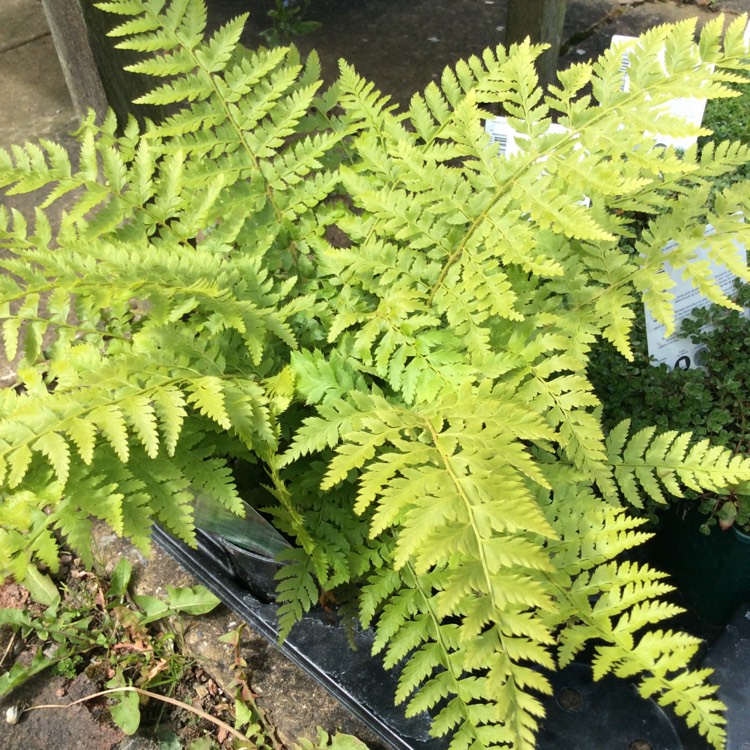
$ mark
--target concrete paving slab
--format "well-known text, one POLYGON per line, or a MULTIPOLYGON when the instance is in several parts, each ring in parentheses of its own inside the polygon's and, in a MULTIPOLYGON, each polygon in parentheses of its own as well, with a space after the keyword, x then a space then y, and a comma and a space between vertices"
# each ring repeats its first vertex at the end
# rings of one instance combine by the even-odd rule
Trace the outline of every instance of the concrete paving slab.
POLYGON ((3 0, 0 10, 0 52, 15 48, 38 38, 49 34, 42 7, 41 0, 3 0))
POLYGON ((10 50, 0 53, 0 147, 67 132, 73 129, 77 120, 50 35, 41 37, 10 50))

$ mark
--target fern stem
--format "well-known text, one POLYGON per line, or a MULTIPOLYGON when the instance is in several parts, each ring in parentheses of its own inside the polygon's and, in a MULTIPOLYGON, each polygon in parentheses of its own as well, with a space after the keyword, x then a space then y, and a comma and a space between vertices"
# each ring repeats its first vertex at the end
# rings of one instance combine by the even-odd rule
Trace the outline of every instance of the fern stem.
POLYGON ((16 643, 17 634, 15 630, 11 631, 11 636, 7 645, 0 660, 0 667, 1 669, 7 657, 14 647, 16 643))
MULTIPOLYGON (((510 650, 505 637, 504 629, 505 621, 502 608, 495 599, 492 583, 492 577, 486 557, 482 539, 476 521, 473 505, 465 492, 452 466, 449 455, 441 449, 439 436, 429 421, 425 419, 424 424, 426 429, 429 433, 445 469, 453 484, 456 492, 463 502, 470 520, 471 529, 475 539, 485 581, 486 594, 490 599, 494 613, 494 620, 492 626, 495 631, 502 650, 507 658, 507 679, 512 693, 519 691, 517 679, 514 674, 515 661, 509 656, 510 650)), ((518 702, 511 701, 506 710, 512 713, 512 724, 515 740, 519 748, 528 747, 524 734, 524 723, 521 718, 521 712, 518 702)))
MULTIPOLYGON (((468 705, 460 694, 460 674, 456 672, 451 662, 449 646, 441 636, 441 620, 434 608, 430 597, 422 585, 420 577, 415 571, 411 563, 406 563, 405 567, 409 572, 413 580, 411 584, 418 593, 422 599, 424 609, 428 614, 432 622, 435 635, 434 640, 441 648, 443 666, 450 675, 456 697, 460 701, 464 720, 470 722, 468 705)), ((476 729, 472 726, 475 738, 477 734, 476 729)))
POLYGON ((86 328, 70 323, 58 321, 51 321, 51 319, 34 316, 26 316, 20 317, 11 315, 0 317, 0 322, 11 320, 20 320, 26 322, 47 324, 49 327, 70 330, 85 334, 94 335, 105 338, 113 339, 125 342, 131 342, 130 338, 104 329, 86 328))

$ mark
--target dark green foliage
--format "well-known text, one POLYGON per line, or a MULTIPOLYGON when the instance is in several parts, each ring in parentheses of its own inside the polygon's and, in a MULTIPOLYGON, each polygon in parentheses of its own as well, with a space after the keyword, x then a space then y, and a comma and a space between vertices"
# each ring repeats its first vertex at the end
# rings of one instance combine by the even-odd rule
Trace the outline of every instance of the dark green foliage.
MULTIPOLYGON (((737 140, 745 143, 750 142, 750 92, 739 85, 735 87, 739 95, 733 98, 712 101, 708 103, 704 118, 704 124, 712 130, 714 140, 737 140)), ((747 167, 743 165, 738 170, 738 176, 747 177, 747 167)))
MULTIPOLYGON (((700 365, 706 369, 672 370, 665 365, 652 365, 643 341, 641 346, 634 340, 634 359, 629 363, 610 347, 604 345, 593 360, 590 371, 596 390, 604 405, 604 417, 606 425, 613 426, 623 419, 630 417, 636 430, 653 424, 661 429, 691 430, 696 438, 709 438, 741 452, 746 450, 746 428, 743 417, 749 375, 746 356, 750 326, 747 319, 734 311, 721 315, 716 329, 696 336, 692 339, 706 347, 701 353, 700 365)), ((694 327, 686 320, 680 332, 687 334, 694 327)), ((696 321, 705 319, 712 313, 703 313, 693 316, 696 321)))
POLYGON ((597 677, 608 672, 637 680, 640 693, 674 709, 718 748, 724 740, 722 709, 704 672, 689 670, 696 640, 657 625, 674 613, 661 572, 622 561, 620 554, 646 540, 641 520, 621 505, 693 490, 730 491, 750 478, 750 459, 680 434, 619 425, 605 436, 600 403, 587 373, 594 344, 604 339, 629 358, 634 305, 642 296, 657 319, 672 328, 672 298, 661 271, 668 260, 712 301, 731 304, 690 259, 708 220, 716 227, 708 252, 716 263, 733 263, 736 240, 748 241, 749 183, 730 179, 719 192, 711 185, 750 159, 750 148, 736 141, 680 153, 655 147, 645 130, 685 136, 692 129, 659 109, 674 96, 732 97, 748 66, 743 21, 706 25, 696 46, 691 24, 653 29, 631 50, 630 91, 623 92, 619 53, 567 70, 545 99, 533 69, 540 47, 496 48, 448 69, 401 113, 345 62, 331 88, 323 88, 315 55, 303 62, 294 49, 240 49, 241 18, 204 39, 205 9, 201 0, 113 0, 100 6, 126 18, 115 34, 146 57, 133 68, 161 80, 142 102, 182 105, 171 117, 140 132, 132 121, 118 138, 114 121, 84 123, 77 166, 55 144, 28 145, 0 154, 0 185, 18 193, 49 185, 51 193, 33 221, 0 211, 0 245, 8 250, 2 292, 5 349, 22 352, 18 385, 0 400, 0 448, 4 497, 0 512, 0 568, 22 578, 37 559, 55 565, 58 531, 86 552, 91 514, 145 546, 155 519, 187 542, 193 539, 193 501, 197 494, 237 512, 241 506, 231 469, 240 458, 257 468, 267 489, 264 509, 295 544, 279 579, 283 633, 323 594, 361 591, 354 603, 389 666, 406 659, 396 698, 411 712, 432 710, 435 736, 450 735, 452 749, 533 748, 552 669, 590 647, 597 677), (527 139, 516 156, 500 159, 481 122, 500 105, 527 139), (53 233, 44 210, 65 193, 73 205, 53 233), (567 130, 549 132, 552 113, 567 130), (597 102, 581 93, 590 83, 597 102))
POLYGON ((266 13, 272 25, 261 33, 269 45, 276 45, 290 42, 296 37, 309 33, 319 27, 321 23, 306 19, 309 10, 310 0, 275 0, 275 6, 266 13))
POLYGON ((704 386, 710 394, 714 413, 707 418, 705 433, 738 453, 747 453, 748 441, 750 398, 750 367, 747 360, 747 354, 750 350, 750 320, 747 313, 750 308, 750 285, 742 284, 738 288, 735 300, 743 312, 716 307, 698 309, 682 326, 682 331, 701 347, 700 364, 705 368, 704 386), (709 330, 700 330, 709 325, 709 330))
MULTIPOLYGON (((698 309, 682 323, 681 333, 700 346, 700 368, 670 370, 664 365, 655 366, 650 363, 644 339, 634 338, 634 360, 628 363, 607 345, 601 346, 589 369, 594 386, 604 405, 604 423, 611 429, 623 419, 631 419, 633 430, 640 430, 654 424, 660 430, 690 431, 696 439, 709 439, 715 444, 725 446, 737 455, 748 454, 750 435, 750 320, 744 311, 750 308, 750 285, 738 284, 734 300, 742 311, 713 306, 698 309)), ((700 501, 701 509, 710 515, 703 527, 705 531, 718 521, 725 527, 735 522, 743 526, 750 521, 750 487, 745 483, 728 494, 688 492, 688 496, 700 501)), ((637 330, 642 330, 642 318, 637 330)))

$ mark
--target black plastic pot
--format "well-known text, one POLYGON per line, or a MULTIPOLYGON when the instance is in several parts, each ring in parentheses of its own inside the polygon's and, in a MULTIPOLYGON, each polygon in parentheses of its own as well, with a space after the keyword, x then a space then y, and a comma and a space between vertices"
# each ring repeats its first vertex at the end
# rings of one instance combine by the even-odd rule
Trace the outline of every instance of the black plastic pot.
POLYGON ((700 532, 699 528, 706 518, 693 510, 684 514, 676 509, 663 514, 663 524, 651 545, 655 564, 670 574, 679 591, 680 603, 687 608, 703 623, 716 631, 723 628, 740 605, 750 599, 750 537, 734 526, 724 532, 718 526, 712 527, 710 534, 705 535, 700 532))
POLYGON ((750 604, 746 603, 738 609, 710 651, 702 666, 714 669, 714 679, 720 686, 718 695, 727 707, 727 739, 726 750, 750 750, 750 678, 750 604))
MULTIPOLYGON (((427 714, 406 720, 401 708, 393 705, 398 676, 397 670, 387 671, 370 655, 374 636, 370 631, 358 631, 354 634, 357 650, 351 651, 344 628, 335 623, 322 611, 313 611, 297 624, 280 649, 293 663, 308 673, 386 743, 396 750, 441 750, 445 744, 429 737, 430 720, 427 714)), ((154 532, 155 541, 256 631, 278 646, 278 628, 275 603, 257 595, 272 590, 275 562, 266 559, 254 572, 250 557, 211 535, 198 531, 198 549, 192 549, 157 527, 154 532)))
MULTIPOLYGON (((377 658, 371 656, 373 632, 360 630, 355 633, 357 652, 350 650, 344 629, 322 611, 312 611, 297 624, 280 649, 289 659, 312 676, 388 745, 396 750, 443 750, 449 743, 444 739, 434 739, 429 736, 430 720, 426 714, 409 720, 393 702, 398 676, 398 669, 386 671, 377 658)), ((554 693, 544 704, 547 715, 538 738, 537 750, 707 750, 705 743, 675 726, 655 703, 641 699, 633 687, 612 677, 593 683, 589 666, 574 664, 551 677, 554 693)), ((198 531, 199 544, 197 551, 188 547, 157 528, 154 540, 259 633, 276 645, 278 638, 276 607, 271 598, 276 563, 209 534, 198 531)))
POLYGON ((247 588, 247 592, 257 599, 260 603, 267 604, 273 603, 275 599, 275 576, 280 567, 279 563, 260 554, 250 551, 223 539, 219 539, 218 542, 228 557, 232 569, 237 577, 247 588))

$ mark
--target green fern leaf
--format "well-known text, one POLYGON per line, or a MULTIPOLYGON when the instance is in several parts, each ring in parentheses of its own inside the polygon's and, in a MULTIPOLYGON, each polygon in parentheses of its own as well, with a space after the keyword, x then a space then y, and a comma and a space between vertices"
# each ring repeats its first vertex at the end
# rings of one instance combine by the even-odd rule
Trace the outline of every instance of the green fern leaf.
POLYGON ((17 356, 20 331, 24 319, 20 318, 4 318, 2 330, 3 340, 5 351, 5 355, 8 361, 13 361, 17 356))
POLYGON ((691 437, 689 433, 679 435, 673 431, 654 436, 655 428, 645 428, 634 435, 627 443, 623 443, 622 436, 629 425, 624 425, 617 435, 617 439, 607 443, 608 456, 615 470, 615 477, 626 499, 639 507, 642 501, 639 496, 640 490, 656 502, 665 503, 662 485, 672 494, 678 497, 684 496, 684 487, 699 491, 709 490, 714 491, 720 488, 739 484, 750 476, 750 460, 719 446, 712 446, 706 441, 701 441, 688 448, 691 437))
POLYGON ((81 458, 86 465, 91 464, 93 459, 97 433, 95 425, 90 421, 78 418, 69 419, 66 425, 66 432, 69 438, 75 445, 81 458))
POLYGON ((162 440, 168 455, 173 457, 184 421, 187 415, 185 398, 182 392, 176 388, 169 386, 156 389, 152 394, 152 398, 162 434, 162 440))
MULTIPOLYGON (((142 491, 147 495, 153 517, 174 535, 192 547, 196 545, 196 540, 193 514, 194 494, 191 490, 189 480, 176 462, 159 461, 156 463, 145 455, 134 450, 130 464, 134 470, 134 476, 139 477, 142 484, 142 491)), ((125 520, 123 515, 123 525, 125 520)))
POLYGON ((43 454, 51 464, 58 480, 63 486, 67 482, 70 466, 70 450, 67 442, 63 436, 55 432, 47 432, 39 437, 31 446, 33 450, 43 454))
POLYGON ((224 399, 224 386, 220 379, 212 376, 206 376, 195 380, 188 385, 189 394, 186 402, 195 404, 200 412, 214 421, 225 429, 231 429, 232 423, 226 411, 224 399))
POLYGON ((90 414, 91 421, 98 427, 105 438, 122 462, 128 462, 130 451, 126 423, 121 409, 115 404, 109 404, 104 406, 96 407, 90 414))
POLYGON ((149 458, 155 458, 159 452, 159 437, 157 427, 157 421, 154 408, 149 398, 143 395, 137 395, 128 400, 128 406, 127 416, 132 425, 135 434, 142 444, 149 458))
POLYGON ((318 588, 312 576, 312 564, 310 558, 301 550, 292 550, 279 554, 279 559, 286 562, 277 575, 276 599, 279 604, 278 610, 279 628, 279 640, 285 639, 296 622, 317 603, 319 596, 318 588))
POLYGON ((10 488, 14 488, 18 486, 25 477, 31 463, 33 455, 29 447, 22 443, 18 448, 9 454, 8 459, 9 469, 7 479, 7 483, 10 488))
POLYGON ((31 550, 36 558, 49 568, 54 574, 59 568, 59 545, 51 530, 47 529, 35 535, 33 545, 31 550))
POLYGON ((94 557, 91 551, 91 541, 93 537, 94 524, 86 514, 75 507, 75 503, 72 498, 66 498, 61 506, 61 512, 55 528, 64 536, 71 548, 75 550, 85 565, 94 565, 94 557))

